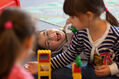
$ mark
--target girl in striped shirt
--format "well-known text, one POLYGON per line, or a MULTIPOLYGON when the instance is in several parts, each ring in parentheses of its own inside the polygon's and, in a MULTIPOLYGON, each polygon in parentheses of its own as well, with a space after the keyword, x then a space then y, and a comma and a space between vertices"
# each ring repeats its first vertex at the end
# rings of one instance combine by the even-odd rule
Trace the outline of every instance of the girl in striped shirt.
POLYGON ((52 69, 55 69, 60 68, 74 61, 77 56, 81 53, 83 53, 87 56, 88 60, 89 61, 87 66, 83 67, 82 68, 82 73, 83 79, 118 79, 119 73, 119 31, 117 26, 119 26, 118 22, 114 16, 108 11, 103 1, 104 0, 65 0, 63 9, 66 14, 69 15, 69 19, 73 26, 77 28, 79 31, 75 33, 71 43, 66 51, 56 56, 51 59, 51 63, 52 69), (102 17, 103 14, 103 19, 102 17))

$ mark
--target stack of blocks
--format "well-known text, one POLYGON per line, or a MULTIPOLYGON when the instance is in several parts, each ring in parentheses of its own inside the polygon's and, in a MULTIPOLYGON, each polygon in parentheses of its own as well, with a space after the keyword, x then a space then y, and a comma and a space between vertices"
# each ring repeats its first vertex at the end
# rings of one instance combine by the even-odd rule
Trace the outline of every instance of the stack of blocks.
POLYGON ((49 50, 38 50, 38 79, 51 79, 51 51, 49 50), (46 71, 42 70, 41 66, 42 67, 43 66, 48 66, 48 70, 46 71))
POLYGON ((72 67, 72 73, 73 79, 82 79, 81 70, 81 60, 79 55, 76 59, 76 62, 73 62, 72 67))

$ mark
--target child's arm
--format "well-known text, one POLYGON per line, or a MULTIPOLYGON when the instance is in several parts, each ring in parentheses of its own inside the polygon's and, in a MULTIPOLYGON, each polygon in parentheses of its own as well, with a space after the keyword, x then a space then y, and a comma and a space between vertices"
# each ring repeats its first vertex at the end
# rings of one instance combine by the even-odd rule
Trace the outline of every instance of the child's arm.
POLYGON ((113 75, 118 75, 119 77, 119 38, 116 40, 118 41, 117 44, 116 43, 114 49, 117 51, 114 52, 115 56, 113 60, 113 63, 110 65, 103 65, 100 69, 100 66, 97 71, 97 69, 95 70, 96 74, 96 75, 100 76, 113 75))
MULTIPOLYGON (((109 66, 111 73, 111 75, 117 75, 118 74, 119 76, 119 63, 116 62, 114 63, 113 64, 109 66)), ((118 59, 118 61, 119 61, 119 60, 118 59)))
POLYGON ((111 73, 111 75, 118 75, 119 78, 119 37, 117 37, 117 41, 113 49, 115 50, 114 55, 115 53, 114 57, 115 56, 113 60, 113 63, 110 65, 109 66, 111 73))
POLYGON ((79 55, 82 50, 81 51, 82 45, 81 47, 82 43, 81 40, 78 38, 80 37, 78 33, 76 33, 73 38, 71 43, 66 51, 60 54, 55 57, 51 58, 51 65, 52 69, 60 68, 69 64, 74 60, 76 60, 74 59, 78 56, 76 55, 79 55))

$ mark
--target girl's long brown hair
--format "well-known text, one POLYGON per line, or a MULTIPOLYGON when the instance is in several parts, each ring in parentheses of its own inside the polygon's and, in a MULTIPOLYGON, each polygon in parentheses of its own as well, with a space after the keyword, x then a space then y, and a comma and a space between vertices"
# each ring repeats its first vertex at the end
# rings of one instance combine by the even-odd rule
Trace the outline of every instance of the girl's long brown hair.
MULTIPOLYGON (((79 16, 80 13, 86 13, 88 11, 92 11, 90 12, 94 13, 95 17, 99 17, 105 10, 106 8, 104 2, 104 0, 65 0, 64 3, 64 7, 63 5, 64 12, 70 16, 79 16)), ((115 17, 108 11, 106 11, 106 20, 111 24, 117 26, 119 26, 119 24, 115 17)))
POLYGON ((31 36, 34 32, 35 31, 35 27, 33 22, 30 16, 31 15, 29 15, 25 12, 18 8, 6 8, 2 13, 0 17, 0 63, 1 61, 0 68, 0 79, 5 78, 3 77, 8 77, 9 74, 11 69, 13 66, 15 62, 17 57, 18 57, 20 48, 25 40, 31 36), (10 29, 5 28, 5 23, 8 22, 8 21, 12 23, 13 25, 14 26, 10 29))

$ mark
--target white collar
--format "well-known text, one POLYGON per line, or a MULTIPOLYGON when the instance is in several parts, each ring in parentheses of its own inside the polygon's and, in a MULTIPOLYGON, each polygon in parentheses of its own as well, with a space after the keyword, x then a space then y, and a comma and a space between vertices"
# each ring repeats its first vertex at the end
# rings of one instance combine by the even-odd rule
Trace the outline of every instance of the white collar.
POLYGON ((93 41, 90 34, 88 29, 87 28, 87 32, 89 40, 93 46, 97 47, 97 45, 98 47, 100 43, 101 44, 104 40, 108 34, 109 33, 110 25, 111 24, 107 23, 107 27, 105 32, 102 37, 97 40, 94 42, 93 41))

